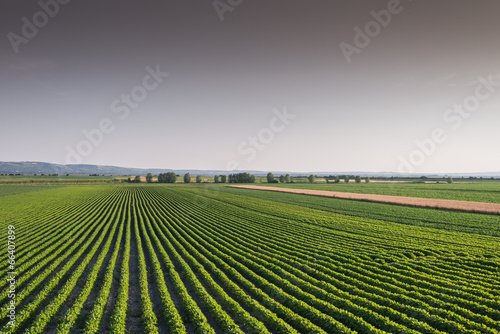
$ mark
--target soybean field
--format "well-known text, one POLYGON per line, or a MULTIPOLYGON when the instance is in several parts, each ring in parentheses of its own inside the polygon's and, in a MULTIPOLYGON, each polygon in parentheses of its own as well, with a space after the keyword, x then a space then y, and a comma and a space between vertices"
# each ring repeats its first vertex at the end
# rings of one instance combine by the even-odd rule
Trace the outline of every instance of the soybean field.
POLYGON ((500 329, 500 246, 498 217, 471 213, 436 213, 427 209, 396 207, 390 212, 373 203, 354 203, 354 208, 337 199, 294 197, 301 195, 264 193, 214 186, 141 184, 135 185, 104 184, 49 187, 23 192, 10 191, 0 198, 0 220, 4 249, 0 287, 0 333, 498 333, 500 329))

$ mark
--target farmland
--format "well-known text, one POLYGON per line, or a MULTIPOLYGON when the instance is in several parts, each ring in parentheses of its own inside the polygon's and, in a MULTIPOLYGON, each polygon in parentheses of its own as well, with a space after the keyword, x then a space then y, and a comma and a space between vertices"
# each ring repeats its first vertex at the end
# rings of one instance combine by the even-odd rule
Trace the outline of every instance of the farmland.
POLYGON ((272 184, 264 183, 258 185, 267 186, 301 189, 322 190, 344 192, 369 194, 384 195, 416 197, 455 200, 471 201, 491 203, 500 203, 500 181, 496 180, 494 181, 470 182, 464 181, 447 184, 445 182, 437 183, 423 183, 401 182, 365 183, 364 180, 360 183, 356 183, 351 179, 349 183, 342 181, 339 183, 287 183, 283 184, 275 183, 272 184))
POLYGON ((335 198, 328 198, 316 196, 306 196, 298 194, 273 192, 265 191, 222 187, 219 191, 232 194, 263 199, 280 203, 286 203, 333 213, 398 223, 416 226, 429 227, 435 229, 485 235, 491 235, 500 237, 500 216, 438 210, 431 208, 418 208, 406 206, 397 206, 389 204, 357 201, 335 198))
POLYGON ((123 176, 98 176, 76 175, 7 175, 0 175, 0 185, 38 185, 42 184, 46 185, 53 184, 77 184, 100 183, 107 183, 118 182, 127 178, 123 176))
POLYGON ((16 267, 15 326, 9 325, 7 261, 2 264, 0 333, 385 333, 497 333, 500 329, 500 267, 499 216, 389 206, 385 204, 352 202, 344 200, 209 186, 182 185, 104 184, 40 188, 36 191, 5 193, 0 204, 0 226, 6 239, 9 225, 15 229, 16 267))

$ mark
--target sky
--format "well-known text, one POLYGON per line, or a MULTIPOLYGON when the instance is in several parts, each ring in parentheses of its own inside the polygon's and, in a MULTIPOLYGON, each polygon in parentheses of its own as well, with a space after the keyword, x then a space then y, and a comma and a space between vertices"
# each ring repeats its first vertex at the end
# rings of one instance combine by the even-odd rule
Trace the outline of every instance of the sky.
POLYGON ((287 0, 143 1, 120 0, 96 1, 43 0, 37 1, 3 0, 0 5, 0 160, 95 164, 147 168, 289 171, 295 172, 344 171, 439 173, 500 171, 500 46, 498 42, 500 2, 495 0, 347 1, 320 0, 310 1, 287 0))

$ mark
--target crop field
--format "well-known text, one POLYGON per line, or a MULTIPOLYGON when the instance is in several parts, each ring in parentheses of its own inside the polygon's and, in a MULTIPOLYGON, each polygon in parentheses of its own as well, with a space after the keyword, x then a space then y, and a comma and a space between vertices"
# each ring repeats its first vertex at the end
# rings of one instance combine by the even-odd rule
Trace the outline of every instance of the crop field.
POLYGON ((328 198, 316 196, 308 196, 299 194, 275 192, 256 190, 225 187, 219 189, 220 192, 262 199, 282 203, 286 203, 333 213, 398 223, 402 224, 426 227, 441 230, 463 232, 474 234, 489 235, 500 237, 500 216, 496 215, 479 214, 442 210, 438 210, 431 208, 418 208, 407 206, 402 206, 371 202, 357 201, 335 198, 328 198))
POLYGON ((394 207, 392 213, 375 203, 356 203, 351 208, 342 200, 238 189, 231 189, 213 185, 104 184, 67 186, 3 195, 0 204, 0 227, 5 246, 0 284, 0 333, 498 333, 500 329, 500 256, 499 217, 479 214, 447 212, 417 208, 394 207), (7 263, 9 254, 15 256, 13 263, 7 263), (7 249, 7 239, 16 246, 7 249))
POLYGON ((36 185, 4 185, 0 186, 0 196, 7 196, 11 195, 24 193, 34 191, 56 188, 58 186, 36 185))
POLYGON ((287 183, 283 184, 277 183, 259 183, 258 186, 268 186, 288 188, 320 190, 369 194, 431 198, 441 199, 471 201, 493 203, 500 203, 500 180, 493 181, 471 182, 456 182, 452 184, 443 183, 430 183, 414 184, 410 182, 378 183, 375 182, 367 183, 364 180, 360 183, 356 183, 351 179, 349 183, 345 183, 342 179, 340 183, 287 183))
POLYGON ((500 215, 500 204, 496 203, 478 202, 429 198, 398 196, 380 195, 372 194, 354 193, 330 191, 307 189, 299 189, 280 187, 260 186, 248 185, 228 185, 228 187, 233 187, 256 190, 267 191, 292 193, 310 196, 315 196, 328 197, 352 200, 365 201, 380 203, 427 208, 433 208, 443 210, 448 210, 466 212, 491 214, 500 215))
POLYGON ((51 184, 57 184, 72 183, 76 184, 97 183, 110 183, 120 181, 127 178, 123 176, 99 176, 77 175, 56 175, 52 176, 46 175, 0 175, 0 186, 9 185, 28 185, 51 184))

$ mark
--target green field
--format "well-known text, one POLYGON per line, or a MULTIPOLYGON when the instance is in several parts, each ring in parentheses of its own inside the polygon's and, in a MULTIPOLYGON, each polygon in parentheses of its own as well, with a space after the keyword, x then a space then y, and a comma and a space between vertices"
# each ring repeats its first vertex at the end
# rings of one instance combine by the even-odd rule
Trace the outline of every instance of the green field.
POLYGON ((429 198, 471 201, 494 203, 500 203, 500 181, 466 182, 457 182, 452 184, 442 183, 424 183, 418 184, 403 182, 380 182, 360 183, 356 183, 351 179, 349 183, 342 181, 338 184, 332 183, 286 183, 282 184, 278 183, 260 183, 257 185, 288 188, 322 190, 383 195, 403 196, 429 198))
POLYGON ((1 196, 5 196, 24 193, 34 191, 44 190, 49 189, 55 188, 58 186, 38 185, 0 185, 0 198, 1 196))
POLYGON ((500 237, 500 216, 496 215, 479 214, 440 210, 429 208, 419 208, 387 204, 333 198, 267 191, 231 188, 225 187, 218 190, 220 191, 237 195, 247 196, 276 202, 292 204, 304 207, 321 210, 328 212, 364 218, 368 218, 409 225, 428 227, 435 229, 485 235, 491 235, 500 237))
MULTIPOLYGON (((216 185, 103 184, 99 185, 71 185, 28 192, 5 190, 0 203, 0 226, 4 240, 5 253, 0 284, 0 333, 422 333, 497 333, 500 329, 500 256, 499 221, 497 216, 403 207, 306 196, 227 188, 216 185), (15 288, 15 325, 9 325, 7 242, 9 226, 14 227, 16 281, 15 288)), ((455 188, 458 197, 467 195, 470 190, 455 188)), ((430 188, 443 196, 452 196, 442 189, 430 188)), ((481 188, 479 197, 496 190, 481 188)), ((419 192, 422 185, 411 185, 419 192)), ((400 189, 409 193, 411 188, 400 189)))
POLYGON ((128 178, 124 176, 99 176, 77 175, 59 175, 55 176, 43 175, 0 175, 0 185, 27 184, 50 184, 57 183, 55 184, 66 183, 109 183, 116 182, 123 179, 128 178))

